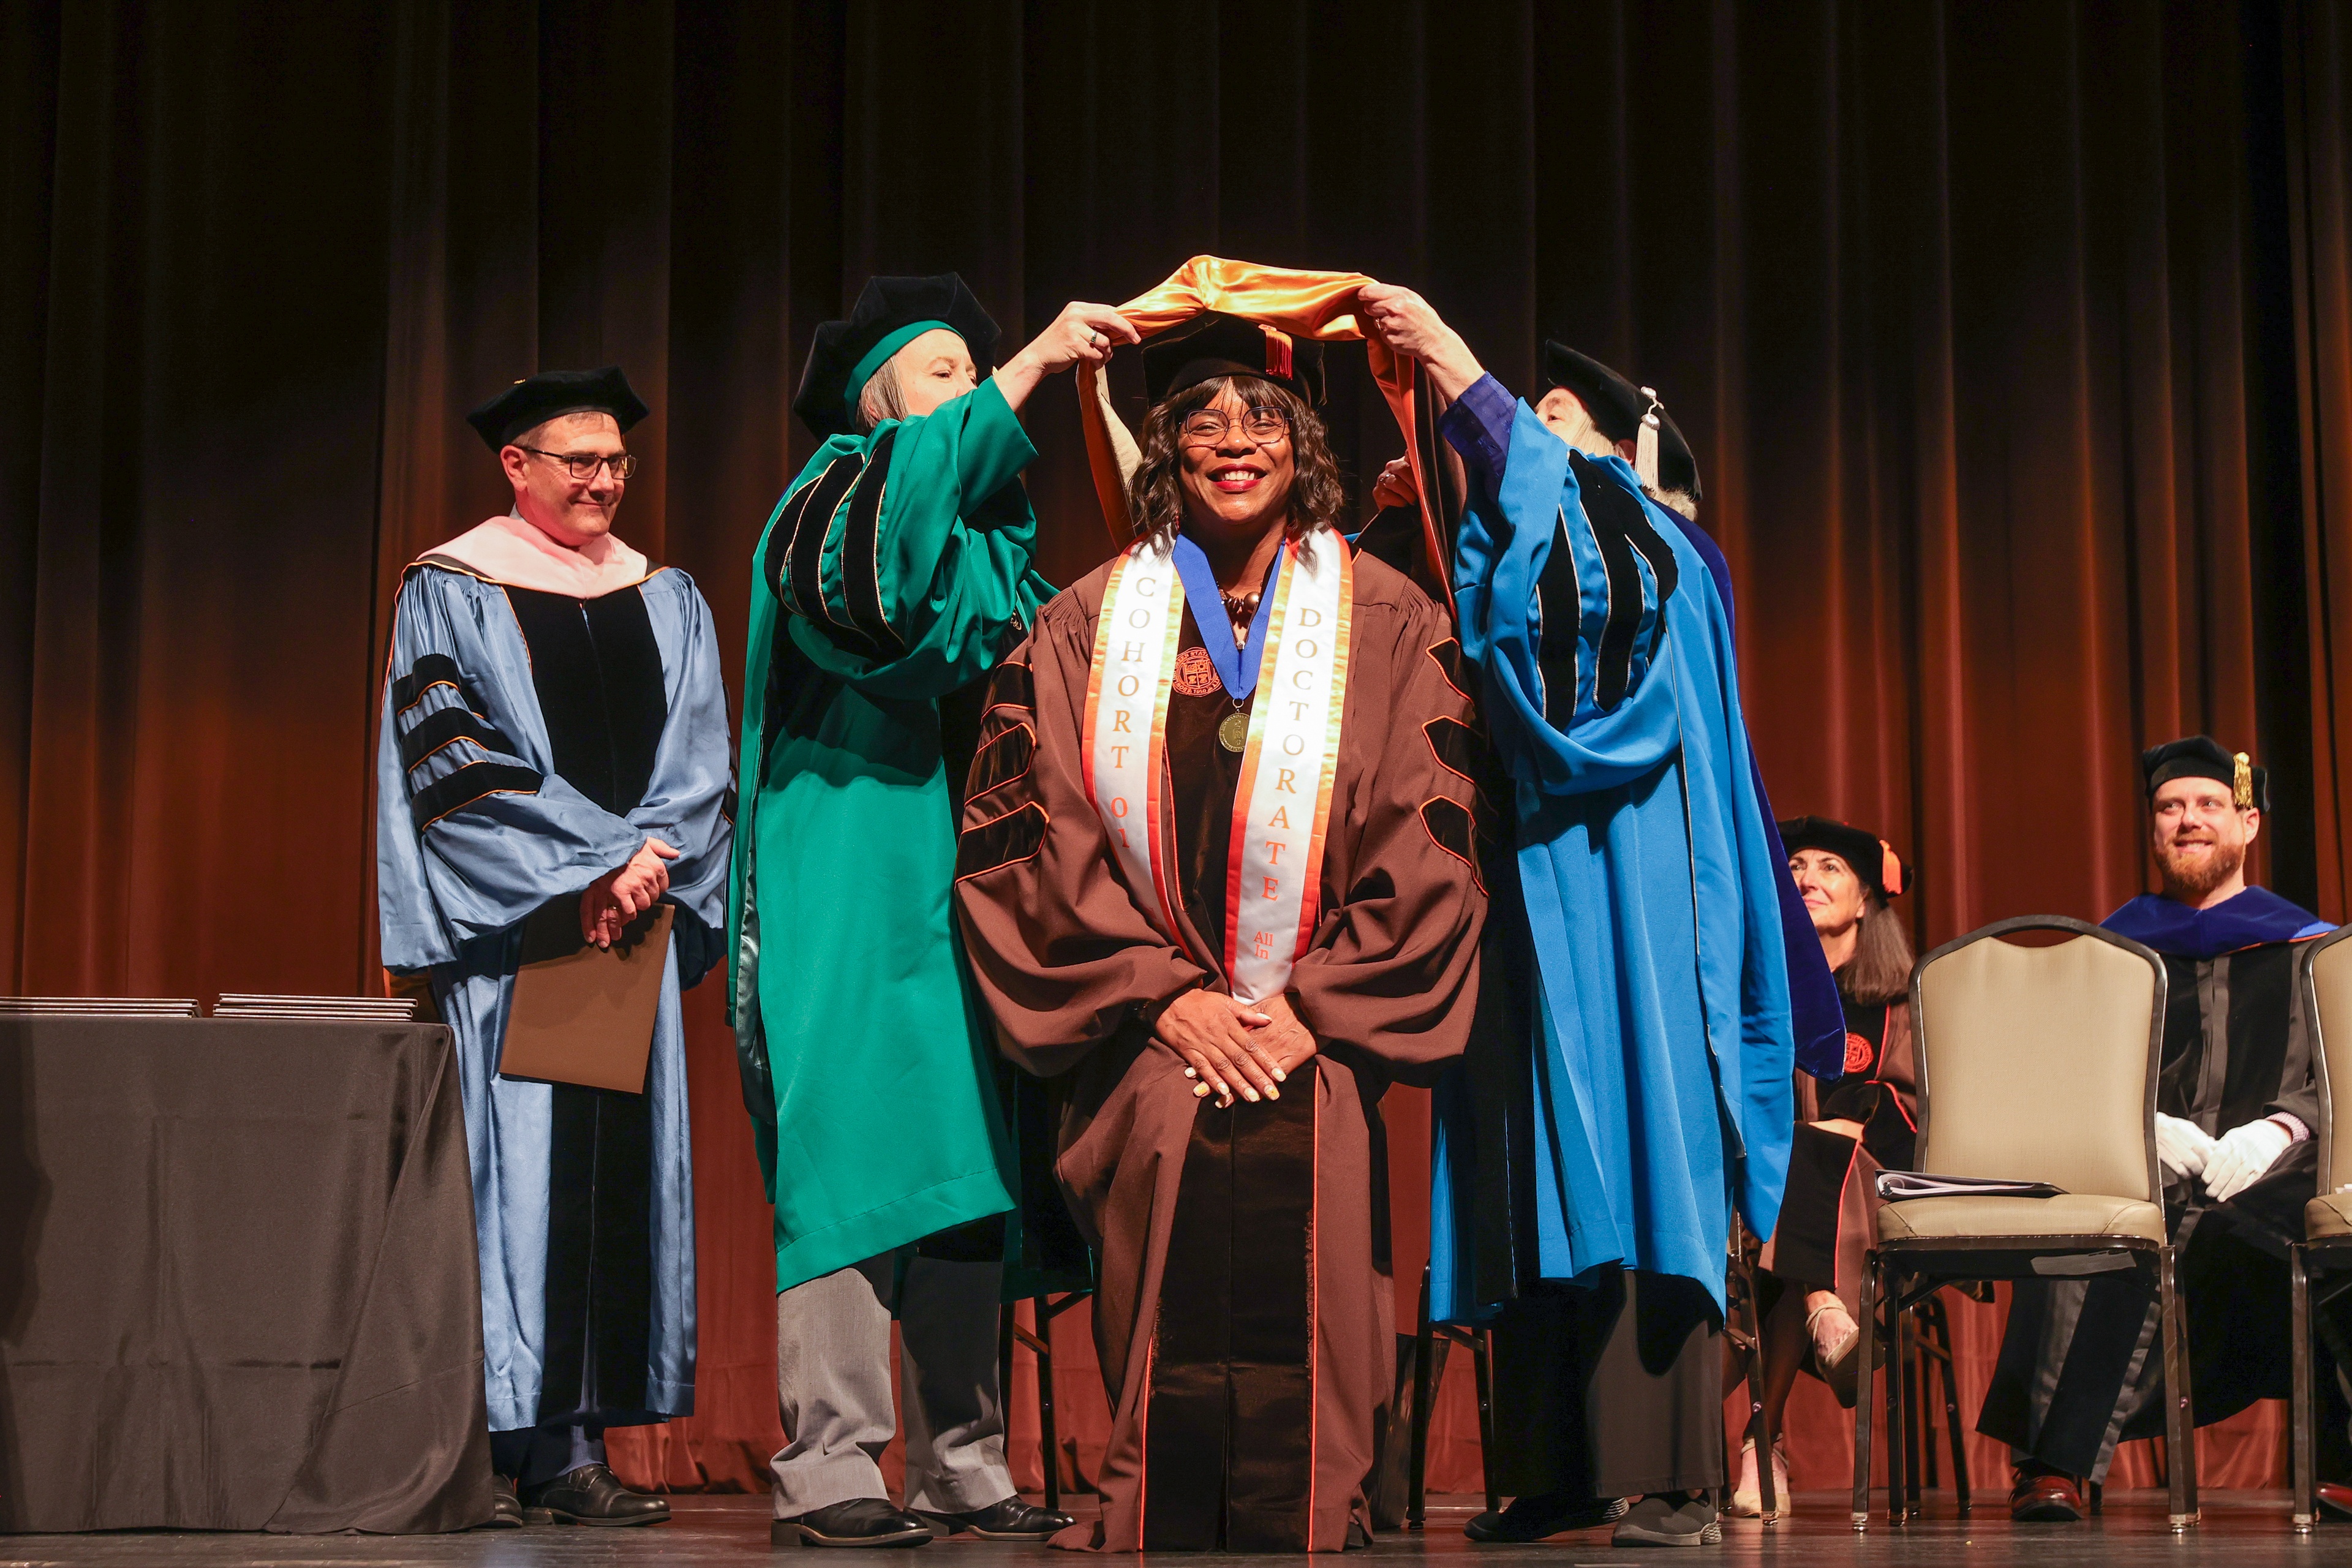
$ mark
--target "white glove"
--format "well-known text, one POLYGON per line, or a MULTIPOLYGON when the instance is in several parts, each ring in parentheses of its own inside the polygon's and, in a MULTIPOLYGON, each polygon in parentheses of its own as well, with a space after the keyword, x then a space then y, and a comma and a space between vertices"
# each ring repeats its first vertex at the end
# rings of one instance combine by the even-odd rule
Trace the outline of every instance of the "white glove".
POLYGON ((2208 1194, 2217 1202, 2226 1202, 2259 1180, 2294 1141, 2292 1133, 2277 1121, 2265 1118, 2233 1128, 2214 1140, 2212 1152, 2206 1162, 2202 1179, 2208 1194))
POLYGON ((2159 1112, 2155 1117, 2156 1139, 2160 1163, 2167 1172, 2178 1177, 2196 1177, 2205 1173, 2217 1142, 2191 1121, 2159 1112))

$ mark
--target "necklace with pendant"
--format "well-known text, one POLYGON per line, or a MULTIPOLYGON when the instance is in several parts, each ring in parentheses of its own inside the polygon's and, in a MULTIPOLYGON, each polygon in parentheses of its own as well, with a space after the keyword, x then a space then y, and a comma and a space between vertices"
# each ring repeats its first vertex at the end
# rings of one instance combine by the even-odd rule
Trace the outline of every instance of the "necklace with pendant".
MULTIPOLYGON (((1237 648, 1246 648, 1249 626, 1254 618, 1261 597, 1260 594, 1237 595, 1221 592, 1220 596, 1228 616, 1237 648)), ((1219 744, 1229 752, 1239 753, 1246 750, 1251 716, 1242 701, 1237 700, 1232 711, 1221 721, 1216 732, 1219 744)))

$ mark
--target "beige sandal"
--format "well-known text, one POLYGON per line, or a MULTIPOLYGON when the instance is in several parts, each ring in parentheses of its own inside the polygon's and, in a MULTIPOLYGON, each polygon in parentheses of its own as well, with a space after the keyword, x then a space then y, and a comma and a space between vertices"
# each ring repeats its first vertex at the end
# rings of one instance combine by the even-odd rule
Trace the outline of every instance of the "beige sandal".
POLYGON ((1812 1343, 1814 1369, 1844 1407, 1852 1408, 1855 1396, 1858 1359, 1855 1354, 1863 1332, 1859 1324, 1853 1321, 1842 1301, 1832 1300, 1810 1310, 1806 1320, 1806 1331, 1812 1343), (1819 1336, 1814 1331, 1814 1324, 1822 1315, 1833 1311, 1847 1317, 1849 1330, 1836 1345, 1825 1350, 1819 1336))

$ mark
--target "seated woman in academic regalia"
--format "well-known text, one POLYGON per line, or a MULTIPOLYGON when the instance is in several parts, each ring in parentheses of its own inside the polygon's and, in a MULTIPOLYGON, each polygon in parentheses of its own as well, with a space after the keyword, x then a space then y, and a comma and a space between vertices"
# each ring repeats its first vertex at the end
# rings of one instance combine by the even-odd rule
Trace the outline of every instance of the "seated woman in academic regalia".
POLYGON ((1094 1326, 1115 1418, 1100 1476, 1101 1521, 1064 1531, 1056 1544, 1103 1549, 1336 1550, 1369 1542, 1364 1491, 1395 1357, 1380 1097, 1391 1080, 1423 1080, 1465 1043, 1482 915, 1469 680, 1442 611, 1398 572, 1351 553, 1335 528, 1345 502, 1319 416, 1320 346, 1234 317, 1211 314, 1144 347, 1150 409, 1129 494, 1137 542, 1042 609, 1031 637, 997 672, 962 818, 957 893, 972 964, 1009 1055, 1034 1073, 1065 1076, 1057 1174, 1100 1257, 1094 1326))
MULTIPOLYGON (((1773 1236, 1763 1250, 1758 1290, 1764 1349, 1764 1404, 1773 1445, 1775 1518, 1788 1510, 1790 1493, 1780 1416, 1800 1372, 1820 1375, 1849 1409, 1855 1396, 1858 1287, 1878 1172, 1911 1168, 1916 1140, 1915 1070, 1907 990, 1915 956, 1907 932, 1890 902, 1907 889, 1911 870, 1876 835, 1839 821, 1811 816, 1779 823, 1791 876, 1807 907, 1837 986, 1847 1030, 1841 1072, 1795 1074, 1796 1120, 1786 1188, 1773 1236)), ((1729 1513, 1752 1518, 1761 1512, 1757 1460, 1752 1441, 1745 1446, 1729 1513)))

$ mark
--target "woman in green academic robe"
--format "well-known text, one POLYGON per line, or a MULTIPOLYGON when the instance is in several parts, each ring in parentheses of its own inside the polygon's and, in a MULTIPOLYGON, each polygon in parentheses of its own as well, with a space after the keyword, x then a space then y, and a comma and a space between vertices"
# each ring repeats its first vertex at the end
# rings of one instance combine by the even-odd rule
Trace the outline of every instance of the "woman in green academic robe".
POLYGON ((1136 336, 1110 307, 1075 304, 1003 368, 983 375, 997 330, 959 277, 872 279, 848 319, 819 327, 794 409, 823 443, 775 509, 755 554, 732 900, 730 1010, 762 1169, 775 1210, 781 1399, 788 1445, 774 1459, 776 1540, 807 1544, 896 1545, 938 1526, 996 1538, 1041 1539, 1067 1521, 1020 1502, 1006 1469, 995 1357, 1002 1241, 982 1222, 1013 1208, 1018 1186, 995 1090, 988 1018, 973 994, 949 911, 962 772, 952 733, 978 730, 960 710, 1054 592, 1031 567, 1036 521, 1017 476, 1036 454, 1015 415, 1042 378, 1136 336), (900 1318, 908 1401, 905 1510, 889 1503, 876 1460, 894 1431, 887 1347, 892 1315, 900 1318))

